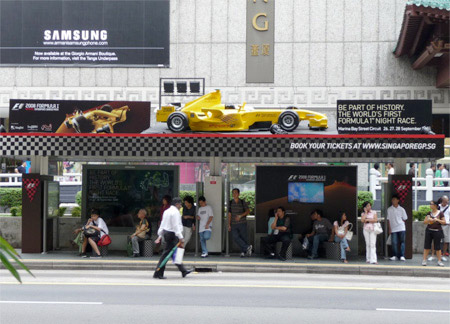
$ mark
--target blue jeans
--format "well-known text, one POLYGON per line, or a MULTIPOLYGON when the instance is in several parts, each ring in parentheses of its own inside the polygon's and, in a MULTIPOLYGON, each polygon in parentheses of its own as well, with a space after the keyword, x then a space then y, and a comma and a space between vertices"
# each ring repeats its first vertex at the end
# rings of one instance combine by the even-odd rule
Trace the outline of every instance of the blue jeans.
POLYGON ((211 238, 211 231, 207 230, 199 233, 201 246, 203 255, 204 254, 208 254, 208 252, 206 242, 208 240, 211 238))
POLYGON ((231 224, 231 231, 232 237, 234 241, 240 248, 242 253, 246 253, 247 249, 249 246, 247 242, 248 233, 247 232, 247 223, 239 223, 235 224, 231 224))
POLYGON ((391 241, 392 245, 393 255, 399 258, 404 257, 405 249, 405 237, 406 231, 401 231, 399 232, 391 233, 391 241), (398 251, 398 245, 400 242, 400 251, 398 251))
MULTIPOLYGON (((317 234, 312 237, 312 245, 310 243, 310 250, 312 257, 317 258, 318 256, 318 250, 320 242, 323 242, 328 240, 329 236, 326 234, 317 234)), ((309 238, 310 239, 311 241, 311 238, 309 238)))
POLYGON ((340 243, 341 254, 341 258, 342 260, 346 260, 346 251, 345 251, 349 246, 346 238, 345 237, 342 239, 336 235, 334 239, 336 243, 340 243))

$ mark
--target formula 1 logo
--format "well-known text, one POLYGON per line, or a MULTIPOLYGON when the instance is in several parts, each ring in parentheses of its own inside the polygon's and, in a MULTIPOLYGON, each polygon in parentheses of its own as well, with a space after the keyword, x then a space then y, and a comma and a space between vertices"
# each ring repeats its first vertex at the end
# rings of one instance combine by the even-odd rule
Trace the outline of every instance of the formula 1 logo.
POLYGON ((39 186, 40 182, 40 180, 38 179, 23 179, 23 183, 29 199, 30 199, 30 202, 32 202, 39 186))
POLYGON ((41 126, 41 130, 44 131, 50 131, 51 133, 52 129, 52 125, 51 123, 47 125, 45 125, 45 124, 41 126))
POLYGON ((26 105, 23 103, 16 103, 11 110, 13 111, 17 111, 23 109, 23 107, 26 105))
POLYGON ((400 205, 401 204, 403 204, 412 186, 412 181, 408 180, 393 180, 392 182, 393 184, 395 193, 399 196, 400 205))

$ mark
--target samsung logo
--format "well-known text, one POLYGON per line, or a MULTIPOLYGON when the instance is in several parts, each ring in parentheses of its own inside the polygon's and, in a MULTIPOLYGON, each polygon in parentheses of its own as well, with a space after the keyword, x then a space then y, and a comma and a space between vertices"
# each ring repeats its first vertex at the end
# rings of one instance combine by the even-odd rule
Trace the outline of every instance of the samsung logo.
POLYGON ((60 41, 58 40, 67 41, 77 41, 81 40, 88 41, 92 41, 107 40, 107 30, 44 30, 44 40, 49 41, 60 41))

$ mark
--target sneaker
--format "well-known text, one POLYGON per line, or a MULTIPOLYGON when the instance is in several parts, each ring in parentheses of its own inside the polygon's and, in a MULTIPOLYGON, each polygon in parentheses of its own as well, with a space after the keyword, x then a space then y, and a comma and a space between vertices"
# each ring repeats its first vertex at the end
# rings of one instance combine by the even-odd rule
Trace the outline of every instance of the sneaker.
POLYGON ((444 263, 440 261, 438 261, 437 264, 437 266, 439 266, 443 267, 444 265, 444 263))
POLYGON ((401 262, 402 261, 406 261, 405 257, 401 256, 403 257, 400 257, 401 262))
POLYGON ((427 266, 427 261, 425 260, 422 261, 422 266, 427 266))
POLYGON ((252 254, 252 245, 249 245, 246 252, 247 256, 249 256, 249 258, 252 254))
POLYGON ((82 253, 81 256, 83 258, 87 258, 88 257, 86 253, 82 253))
POLYGON ((203 253, 202 252, 201 257, 204 258, 208 257, 208 253, 203 253))
POLYGON ((242 252, 240 255, 241 258, 244 258, 245 257, 245 253, 242 252))
POLYGON ((441 259, 442 261, 447 262, 448 260, 449 259, 444 256, 442 256, 441 259))
POLYGON ((429 256, 431 257, 428 257, 428 261, 433 261, 435 258, 433 256, 429 256))
POLYGON ((394 256, 388 259, 391 261, 395 261, 398 259, 396 258, 398 257, 394 256))
POLYGON ((283 261, 287 261, 288 260, 284 257, 280 255, 278 256, 279 260, 283 261))

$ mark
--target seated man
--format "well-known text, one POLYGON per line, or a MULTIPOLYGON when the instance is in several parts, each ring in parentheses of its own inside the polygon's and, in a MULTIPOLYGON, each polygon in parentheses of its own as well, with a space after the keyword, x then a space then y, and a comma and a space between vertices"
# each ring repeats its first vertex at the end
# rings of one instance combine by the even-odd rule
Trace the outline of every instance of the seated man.
POLYGON ((323 217, 323 212, 317 208, 314 212, 315 219, 313 225, 313 231, 306 235, 311 244, 309 244, 309 254, 308 259, 314 259, 318 258, 318 250, 320 242, 328 241, 331 231, 333 227, 329 220, 323 217))
POLYGON ((267 255, 271 258, 275 258, 274 247, 276 242, 282 242, 282 246, 279 257, 280 260, 285 261, 286 259, 286 253, 288 248, 291 241, 290 218, 285 215, 285 208, 281 206, 278 207, 275 215, 275 219, 272 224, 271 227, 273 231, 269 236, 262 238, 262 245, 265 255, 267 255))
POLYGON ((150 239, 151 231, 150 224, 146 217, 147 217, 147 211, 144 209, 140 209, 137 215, 140 220, 139 225, 136 226, 136 231, 129 238, 130 241, 131 239, 133 251, 133 257, 139 257, 140 255, 139 243, 140 241, 144 241, 146 238, 150 239))

